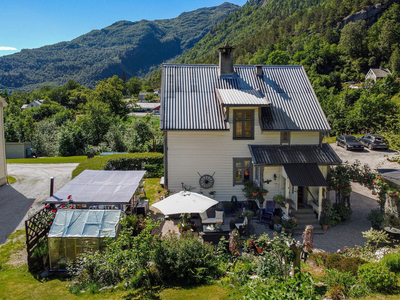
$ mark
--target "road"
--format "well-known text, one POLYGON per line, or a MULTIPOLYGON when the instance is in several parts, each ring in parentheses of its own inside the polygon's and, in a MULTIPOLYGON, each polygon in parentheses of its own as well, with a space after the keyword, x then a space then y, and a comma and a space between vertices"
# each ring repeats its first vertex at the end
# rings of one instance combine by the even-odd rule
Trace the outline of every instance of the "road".
POLYGON ((55 177, 55 183, 54 192, 58 190, 71 180, 71 173, 78 164, 7 164, 8 174, 16 178, 17 182, 13 184, 0 187, 0 245, 4 243, 9 235, 17 229, 23 228, 24 220, 43 207, 43 202, 49 197, 50 187, 50 177, 55 177))

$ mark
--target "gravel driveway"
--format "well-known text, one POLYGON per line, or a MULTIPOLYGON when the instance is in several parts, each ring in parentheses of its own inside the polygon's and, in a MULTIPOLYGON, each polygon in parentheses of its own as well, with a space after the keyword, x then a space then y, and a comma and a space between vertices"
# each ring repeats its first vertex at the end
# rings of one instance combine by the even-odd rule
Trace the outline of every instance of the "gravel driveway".
POLYGON ((43 202, 48 199, 50 188, 50 177, 55 177, 55 182, 54 193, 71 180, 71 173, 78 164, 72 164, 7 164, 8 174, 16 178, 17 182, 13 184, 0 187, 0 245, 4 243, 9 235, 17 229, 23 228, 23 221, 29 216, 43 207, 43 202))

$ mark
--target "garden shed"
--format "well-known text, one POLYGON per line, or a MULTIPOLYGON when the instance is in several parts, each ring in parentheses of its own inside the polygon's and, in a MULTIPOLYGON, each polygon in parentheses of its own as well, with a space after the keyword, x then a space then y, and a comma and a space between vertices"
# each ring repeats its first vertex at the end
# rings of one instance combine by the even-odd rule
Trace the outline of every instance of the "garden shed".
POLYGON ((122 214, 122 210, 98 210, 76 209, 63 209, 58 210, 48 235, 48 242, 50 270, 65 269, 67 262, 75 260, 80 253, 85 252, 93 252, 101 249, 105 246, 104 241, 105 237, 115 238, 119 235, 120 227, 119 222, 122 214))

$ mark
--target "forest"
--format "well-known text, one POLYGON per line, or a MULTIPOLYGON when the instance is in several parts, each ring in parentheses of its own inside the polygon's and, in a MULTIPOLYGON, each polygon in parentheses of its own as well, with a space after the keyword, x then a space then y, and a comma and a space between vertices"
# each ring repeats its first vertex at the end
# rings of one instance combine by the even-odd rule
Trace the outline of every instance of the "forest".
POLYGON ((400 132, 399 116, 400 86, 397 78, 400 70, 400 7, 398 1, 388 0, 381 1, 373 0, 354 1, 344 0, 310 0, 306 1, 296 0, 285 1, 271 0, 267 1, 255 0, 249 2, 217 25, 198 43, 176 62, 181 63, 218 63, 218 48, 226 42, 235 47, 234 58, 236 64, 241 65, 254 64, 281 65, 303 65, 332 128, 331 134, 336 135, 346 132, 356 133, 363 132, 382 132, 393 137, 400 132), (370 8, 377 3, 381 4, 381 13, 374 18, 346 23, 345 18, 365 8, 370 8), (370 82, 365 82, 365 76, 369 68, 388 68, 393 73, 385 79, 374 85, 370 82), (349 89, 350 85, 344 83, 355 81, 360 89, 349 89))
POLYGON ((90 151, 95 153, 104 152, 163 152, 163 145, 162 134, 159 129, 159 120, 149 115, 145 117, 134 117, 128 116, 128 112, 137 101, 135 97, 123 100, 125 95, 137 95, 141 91, 153 92, 152 88, 136 77, 131 78, 127 83, 115 76, 99 82, 96 87, 92 90, 80 85, 73 80, 69 80, 67 84, 61 87, 52 88, 44 85, 40 89, 29 92, 18 91, 10 94, 6 91, 0 94, 9 104, 4 111, 5 120, 4 122, 6 142, 31 142, 38 156, 60 156, 83 155, 90 151), (43 99, 43 104, 38 107, 28 108, 21 110, 22 105, 38 99, 43 99))

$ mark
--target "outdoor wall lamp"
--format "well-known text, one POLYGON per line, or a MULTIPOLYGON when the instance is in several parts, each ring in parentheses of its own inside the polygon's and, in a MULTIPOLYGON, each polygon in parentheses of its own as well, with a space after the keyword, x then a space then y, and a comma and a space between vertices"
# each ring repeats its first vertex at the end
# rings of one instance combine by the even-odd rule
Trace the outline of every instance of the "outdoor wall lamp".
POLYGON ((277 179, 277 175, 275 173, 273 177, 274 177, 274 181, 275 180, 277 179))

